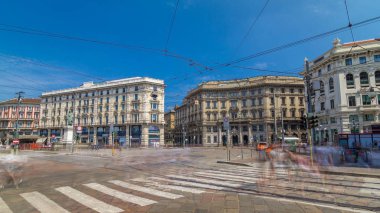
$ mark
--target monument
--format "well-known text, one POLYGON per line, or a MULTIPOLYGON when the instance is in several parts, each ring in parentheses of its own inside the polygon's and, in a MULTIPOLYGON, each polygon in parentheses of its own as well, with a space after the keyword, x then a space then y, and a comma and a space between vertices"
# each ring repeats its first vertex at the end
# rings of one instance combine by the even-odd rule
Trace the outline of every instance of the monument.
POLYGON ((64 129, 64 137, 62 142, 65 144, 73 144, 73 115, 71 111, 70 111, 67 116, 67 125, 64 129))

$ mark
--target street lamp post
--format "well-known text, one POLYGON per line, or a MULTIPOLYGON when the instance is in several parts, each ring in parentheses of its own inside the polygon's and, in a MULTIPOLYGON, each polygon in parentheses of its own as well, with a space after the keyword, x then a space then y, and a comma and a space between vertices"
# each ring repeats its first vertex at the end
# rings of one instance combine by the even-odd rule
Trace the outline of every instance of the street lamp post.
MULTIPOLYGON (((21 91, 16 93, 18 95, 17 100, 17 112, 16 125, 16 129, 14 137, 15 140, 19 139, 19 122, 20 108, 20 104, 22 100, 22 95, 25 93, 21 91)), ((14 151, 17 152, 18 146, 19 145, 14 144, 14 151)))

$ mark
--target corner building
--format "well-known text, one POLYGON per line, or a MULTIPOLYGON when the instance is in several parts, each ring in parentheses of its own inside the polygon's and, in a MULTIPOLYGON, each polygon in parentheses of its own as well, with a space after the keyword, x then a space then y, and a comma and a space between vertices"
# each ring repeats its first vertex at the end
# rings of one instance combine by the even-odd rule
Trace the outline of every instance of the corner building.
POLYGON ((311 112, 314 116, 318 116, 318 127, 314 128, 313 140, 318 143, 335 141, 335 135, 339 133, 350 133, 359 132, 361 133, 372 132, 372 125, 380 125, 380 43, 380 39, 374 39, 351 42, 342 44, 339 39, 335 39, 332 48, 315 59, 309 62, 309 73, 305 70, 302 74, 310 77, 310 98, 311 112))
POLYGON ((100 83, 86 82, 80 87, 54 91, 43 93, 41 97, 41 104, 40 135, 47 137, 50 141, 52 136, 61 141, 65 133, 64 129, 68 124, 67 116, 70 111, 73 115, 73 122, 75 127, 82 126, 82 133, 80 133, 80 143, 93 143, 107 145, 112 143, 112 138, 115 143, 120 143, 135 146, 151 146, 155 143, 164 144, 164 92, 165 86, 162 80, 144 77, 129 78, 102 82, 100 83), (112 136, 112 125, 114 133, 114 139, 112 136))
POLYGON ((175 142, 182 145, 185 140, 186 144, 195 144, 207 146, 214 146, 225 145, 227 141, 226 131, 223 128, 223 118, 228 117, 230 123, 231 143, 234 145, 248 145, 253 143, 251 142, 265 141, 271 142, 275 141, 275 117, 277 125, 277 137, 281 137, 281 113, 283 114, 285 136, 295 136, 306 140, 306 132, 302 125, 302 117, 305 113, 304 98, 304 83, 301 78, 280 76, 262 76, 244 79, 223 81, 212 81, 200 84, 198 87, 189 92, 183 101, 183 104, 175 109, 176 128, 175 133, 175 142))

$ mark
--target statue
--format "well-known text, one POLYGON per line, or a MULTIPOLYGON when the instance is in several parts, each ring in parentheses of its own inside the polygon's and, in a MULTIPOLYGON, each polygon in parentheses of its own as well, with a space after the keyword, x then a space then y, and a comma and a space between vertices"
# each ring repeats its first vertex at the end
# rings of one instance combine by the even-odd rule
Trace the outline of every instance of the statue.
POLYGON ((73 115, 71 111, 70 110, 67 116, 67 122, 69 126, 72 126, 73 124, 73 115))

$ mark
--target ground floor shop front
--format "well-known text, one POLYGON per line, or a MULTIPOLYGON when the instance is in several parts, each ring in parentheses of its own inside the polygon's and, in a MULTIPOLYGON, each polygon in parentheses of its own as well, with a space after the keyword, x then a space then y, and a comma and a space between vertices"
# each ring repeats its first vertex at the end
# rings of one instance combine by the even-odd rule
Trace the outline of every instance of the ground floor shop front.
MULTIPOLYGON (((104 145, 111 145, 115 144, 124 146, 139 147, 139 146, 150 147, 164 145, 164 130, 163 125, 151 125, 142 124, 138 125, 118 125, 96 126, 82 126, 79 132, 75 127, 74 135, 74 139, 77 143, 97 145, 103 146, 104 145)), ((65 128, 48 128, 44 129, 40 129, 40 136, 48 138, 48 142, 62 142, 65 134, 65 128)))

